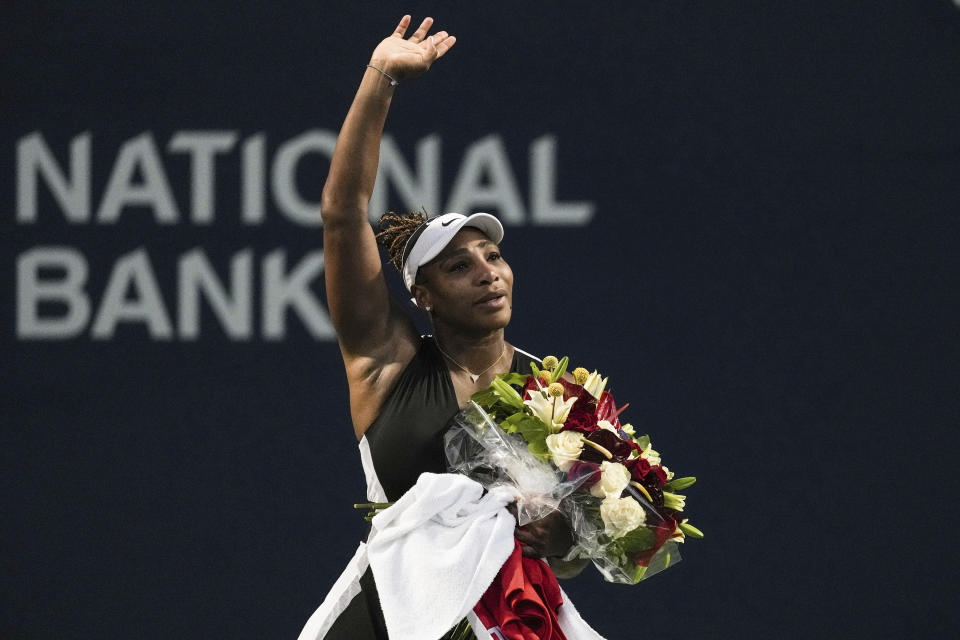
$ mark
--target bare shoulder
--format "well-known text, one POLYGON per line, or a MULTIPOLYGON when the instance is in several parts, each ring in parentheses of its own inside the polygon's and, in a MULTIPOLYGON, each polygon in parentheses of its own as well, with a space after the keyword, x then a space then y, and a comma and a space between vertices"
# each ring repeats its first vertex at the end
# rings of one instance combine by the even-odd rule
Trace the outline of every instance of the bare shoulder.
POLYGON ((341 343, 341 350, 346 372, 350 397, 351 415, 356 436, 360 439, 380 412, 384 402, 402 373, 415 356, 420 346, 420 337, 410 319, 404 316, 404 321, 395 321, 391 323, 394 329, 389 338, 375 349, 367 350, 363 353, 349 352, 341 343))

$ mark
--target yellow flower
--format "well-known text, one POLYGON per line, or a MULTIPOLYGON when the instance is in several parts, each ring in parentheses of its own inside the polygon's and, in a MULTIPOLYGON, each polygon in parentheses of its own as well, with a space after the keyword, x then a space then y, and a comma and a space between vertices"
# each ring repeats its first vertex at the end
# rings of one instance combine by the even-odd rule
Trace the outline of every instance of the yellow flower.
POLYGON ((581 367, 577 367, 573 372, 574 380, 576 384, 583 385, 588 380, 589 372, 585 368, 581 367))
POLYGON ((549 395, 553 397, 562 397, 564 394, 564 390, 563 386, 559 383, 554 382, 549 385, 547 390, 549 395))
POLYGON ((557 367, 559 363, 558 359, 554 356, 546 356, 541 363, 543 368, 551 371, 557 367))

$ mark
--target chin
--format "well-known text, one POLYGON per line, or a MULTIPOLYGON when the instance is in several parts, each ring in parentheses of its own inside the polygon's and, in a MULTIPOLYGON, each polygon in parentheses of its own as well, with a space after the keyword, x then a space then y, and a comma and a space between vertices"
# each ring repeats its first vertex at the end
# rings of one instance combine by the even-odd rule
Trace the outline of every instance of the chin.
POLYGON ((492 330, 497 330, 505 328, 510 323, 512 316, 511 309, 507 309, 502 313, 490 318, 489 327, 492 330))

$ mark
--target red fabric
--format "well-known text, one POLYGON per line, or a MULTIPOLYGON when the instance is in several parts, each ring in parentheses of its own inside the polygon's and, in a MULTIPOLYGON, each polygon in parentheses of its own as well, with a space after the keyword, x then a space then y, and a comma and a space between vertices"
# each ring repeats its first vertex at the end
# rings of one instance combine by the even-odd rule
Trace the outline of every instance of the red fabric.
POLYGON ((473 610, 488 629, 499 627, 500 634, 508 640, 566 640, 557 620, 556 613, 563 600, 556 578, 550 569, 543 561, 522 556, 520 543, 516 540, 514 550, 492 583, 473 610))

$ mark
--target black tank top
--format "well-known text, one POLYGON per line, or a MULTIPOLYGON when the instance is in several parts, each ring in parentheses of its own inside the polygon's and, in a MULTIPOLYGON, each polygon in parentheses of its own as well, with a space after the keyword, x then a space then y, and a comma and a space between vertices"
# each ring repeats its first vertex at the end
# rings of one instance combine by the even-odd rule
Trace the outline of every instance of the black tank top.
MULTIPOLYGON (((384 403, 379 414, 365 433, 374 467, 381 485, 389 500, 396 500, 412 486, 422 472, 444 473, 447 468, 443 447, 443 433, 450 419, 459 409, 455 391, 445 359, 438 349, 432 336, 423 336, 417 353, 408 365, 384 403)), ((510 370, 523 373, 530 371, 530 363, 536 361, 533 357, 515 348, 510 370)))

